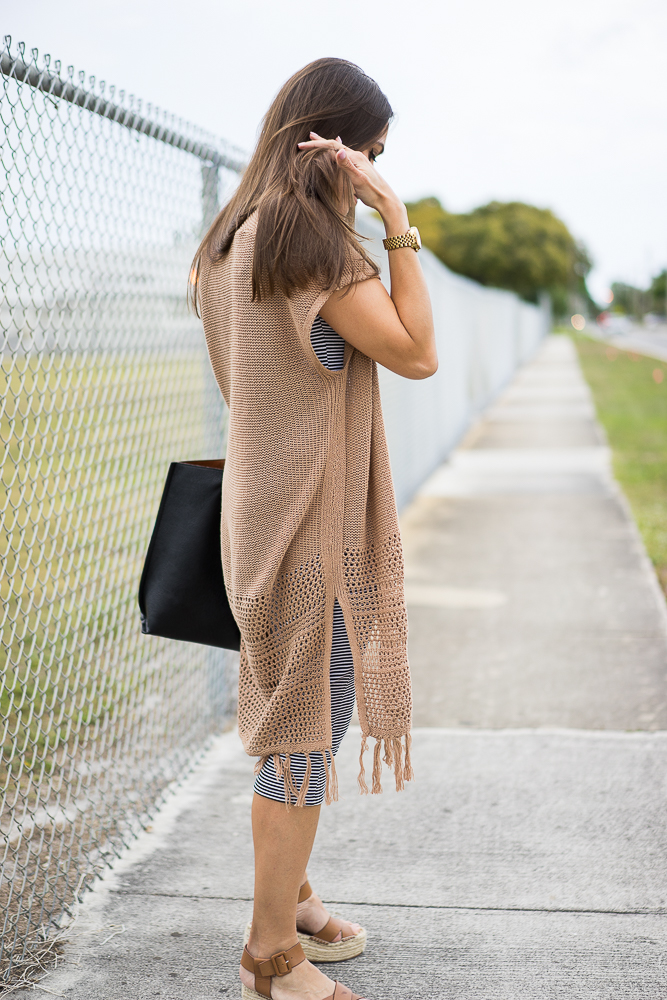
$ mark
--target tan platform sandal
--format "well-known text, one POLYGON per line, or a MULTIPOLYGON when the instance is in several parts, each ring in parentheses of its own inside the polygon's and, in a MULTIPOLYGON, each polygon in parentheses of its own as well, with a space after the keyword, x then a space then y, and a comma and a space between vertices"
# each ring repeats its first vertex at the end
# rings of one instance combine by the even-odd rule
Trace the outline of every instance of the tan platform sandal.
MULTIPOLYGON (((353 958, 363 953, 366 945, 366 931, 362 927, 357 934, 342 938, 338 941, 334 940, 341 931, 335 918, 329 918, 324 927, 315 934, 310 934, 299 931, 297 925, 297 935, 305 956, 310 961, 316 963, 338 962, 353 958)), ((304 902, 314 893, 307 880, 300 888, 298 899, 298 903, 304 902)), ((245 928, 244 945, 248 942, 250 936, 251 922, 245 928)))
MULTIPOLYGON (((255 959, 245 946, 241 960, 241 966, 255 976, 255 990, 251 989, 242 984, 242 1000, 271 1000, 271 981, 274 976, 281 977, 287 975, 294 968, 307 959, 301 946, 298 942, 292 948, 274 955, 267 959, 255 959)), ((334 991, 326 1000, 365 1000, 361 996, 354 994, 340 982, 336 981, 334 991)))
MULTIPOLYGON (((362 927, 357 934, 342 938, 338 941, 334 940, 341 930, 335 918, 330 917, 324 927, 315 934, 311 934, 300 932, 297 927, 298 938, 306 956, 311 962, 334 962, 343 961, 357 956, 363 953, 366 945, 366 930, 362 927)), ((298 899, 299 904, 305 901, 314 893, 307 880, 301 887, 298 899)))

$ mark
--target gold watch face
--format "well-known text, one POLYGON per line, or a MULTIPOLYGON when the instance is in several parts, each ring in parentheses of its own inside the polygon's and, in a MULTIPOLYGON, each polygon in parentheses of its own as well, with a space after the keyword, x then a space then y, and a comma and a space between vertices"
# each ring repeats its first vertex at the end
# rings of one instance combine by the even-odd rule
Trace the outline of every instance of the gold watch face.
POLYGON ((421 249, 422 245, 420 234, 418 228, 413 226, 409 229, 409 233, 413 236, 416 243, 418 249, 421 249))

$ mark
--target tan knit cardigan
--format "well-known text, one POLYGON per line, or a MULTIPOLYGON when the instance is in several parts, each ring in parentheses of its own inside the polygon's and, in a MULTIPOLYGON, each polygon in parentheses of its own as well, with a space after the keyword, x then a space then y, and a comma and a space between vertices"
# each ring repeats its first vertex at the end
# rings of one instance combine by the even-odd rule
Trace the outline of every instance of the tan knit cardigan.
MULTIPOLYGON (((256 214, 239 229, 228 252, 220 262, 204 264, 201 282, 202 315, 211 364, 229 411, 229 439, 223 486, 221 539, 224 576, 231 607, 240 629, 239 730, 246 753, 259 757, 258 770, 271 755, 285 782, 286 796, 304 802, 310 775, 310 761, 301 789, 296 789, 290 769, 290 754, 322 751, 327 772, 327 802, 338 796, 332 745, 329 668, 335 598, 342 608, 354 660, 356 694, 362 737, 359 786, 367 792, 363 757, 368 737, 375 738, 372 792, 380 792, 382 740, 385 762, 394 768, 397 790, 413 776, 410 761, 411 688, 406 648, 407 636, 402 549, 383 422, 375 362, 346 343, 343 371, 330 371, 319 362, 310 344, 311 324, 330 293, 314 287, 287 297, 278 293, 259 303, 251 301, 251 273, 256 225, 256 214)), ((341 286, 371 276, 371 267, 352 251, 341 286)))

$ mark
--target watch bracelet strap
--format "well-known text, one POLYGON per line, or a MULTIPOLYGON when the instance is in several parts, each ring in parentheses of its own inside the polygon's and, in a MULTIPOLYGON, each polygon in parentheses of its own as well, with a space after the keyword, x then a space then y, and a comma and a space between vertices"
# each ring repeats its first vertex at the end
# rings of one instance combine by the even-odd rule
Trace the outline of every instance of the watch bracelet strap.
POLYGON ((414 248, 416 242, 414 236, 410 231, 409 233, 403 235, 390 237, 383 239, 383 245, 386 250, 390 250, 407 247, 408 248, 414 248))

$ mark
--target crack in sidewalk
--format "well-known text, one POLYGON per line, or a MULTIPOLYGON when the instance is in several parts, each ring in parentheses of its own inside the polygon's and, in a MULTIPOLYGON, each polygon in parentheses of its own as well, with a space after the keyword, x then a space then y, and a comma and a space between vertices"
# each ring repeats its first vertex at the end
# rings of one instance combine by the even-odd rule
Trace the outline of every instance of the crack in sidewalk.
MULTIPOLYGON (((612 915, 667 915, 667 908, 617 909, 562 907, 550 907, 478 906, 450 904, 432 904, 373 902, 354 900, 326 900, 327 905, 338 906, 362 906, 376 908, 417 909, 451 911, 458 910, 477 912, 498 912, 571 914, 612 915)), ((113 889, 109 894, 123 896, 157 897, 227 901, 234 902, 253 902, 253 897, 237 896, 207 895, 191 893, 147 892, 113 889)))

